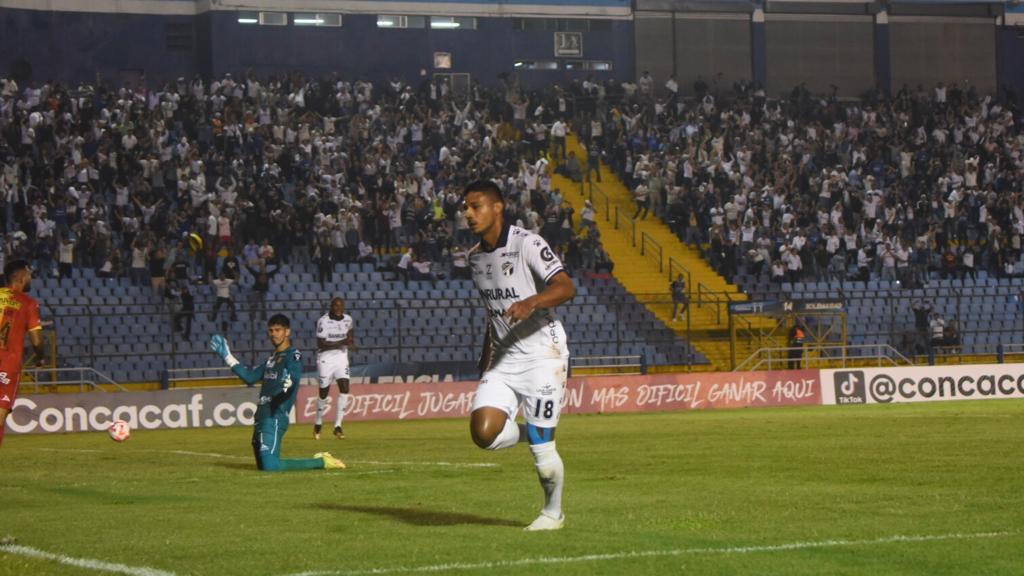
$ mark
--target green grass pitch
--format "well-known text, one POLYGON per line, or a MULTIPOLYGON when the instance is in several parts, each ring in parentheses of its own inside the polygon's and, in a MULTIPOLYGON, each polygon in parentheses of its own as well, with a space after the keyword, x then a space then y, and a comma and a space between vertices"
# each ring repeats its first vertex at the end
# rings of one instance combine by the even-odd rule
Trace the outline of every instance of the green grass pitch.
POLYGON ((826 407, 564 417, 556 437, 567 469, 566 529, 550 533, 526 533, 521 529, 538 513, 542 496, 526 445, 493 454, 473 446, 465 420, 347 423, 347 440, 312 440, 310 425, 293 425, 284 442, 284 457, 303 457, 327 448, 349 464, 349 470, 266 474, 253 469, 248 428, 136 432, 120 446, 101 433, 53 436, 9 436, 0 450, 0 537, 15 538, 17 547, 0 547, 0 575, 124 573, 146 575, 508 574, 702 574, 1024 575, 1024 401, 983 401, 890 406, 826 407))

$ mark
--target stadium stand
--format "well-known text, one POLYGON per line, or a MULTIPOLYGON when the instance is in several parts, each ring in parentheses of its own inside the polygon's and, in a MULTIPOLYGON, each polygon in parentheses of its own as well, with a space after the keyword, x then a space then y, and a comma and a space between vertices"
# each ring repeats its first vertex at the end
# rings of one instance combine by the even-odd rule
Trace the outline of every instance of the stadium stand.
MULTIPOLYGON (((353 355, 355 364, 402 362, 475 361, 479 354, 484 322, 471 281, 449 280, 432 284, 426 281, 394 282, 368 264, 339 265, 341 281, 333 288, 321 288, 309 266, 288 267, 281 273, 297 279, 294 284, 277 283, 268 295, 268 311, 283 311, 292 315, 296 347, 309 352, 315 349, 314 325, 332 295, 342 293, 356 322, 359 351, 353 355)), ((220 330, 219 323, 208 318, 214 299, 211 288, 196 290, 197 311, 189 339, 172 330, 171 313, 154 298, 148 288, 126 286, 127 280, 84 277, 76 288, 64 287, 51 280, 36 288, 40 299, 60 311, 55 316, 55 329, 61 362, 66 365, 91 365, 120 382, 158 381, 164 369, 220 367, 216 358, 206 352, 207 336, 220 330), (89 296, 68 296, 81 290, 89 296)), ((561 311, 575 356, 608 356, 641 355, 651 365, 702 364, 705 360, 660 323, 613 278, 589 277, 581 280, 576 299, 561 311)), ((264 349, 264 326, 257 310, 246 304, 249 294, 242 293, 237 321, 228 322, 226 334, 239 354, 256 355, 264 349)))

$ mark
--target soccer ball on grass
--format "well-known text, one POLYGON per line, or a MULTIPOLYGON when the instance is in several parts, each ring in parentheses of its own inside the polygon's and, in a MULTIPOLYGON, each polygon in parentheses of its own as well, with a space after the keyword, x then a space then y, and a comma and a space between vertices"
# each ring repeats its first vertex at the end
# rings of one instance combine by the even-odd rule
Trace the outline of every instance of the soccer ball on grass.
POLYGON ((125 442, 130 436, 131 432, 129 424, 123 420, 116 420, 107 431, 112 439, 117 442, 125 442))

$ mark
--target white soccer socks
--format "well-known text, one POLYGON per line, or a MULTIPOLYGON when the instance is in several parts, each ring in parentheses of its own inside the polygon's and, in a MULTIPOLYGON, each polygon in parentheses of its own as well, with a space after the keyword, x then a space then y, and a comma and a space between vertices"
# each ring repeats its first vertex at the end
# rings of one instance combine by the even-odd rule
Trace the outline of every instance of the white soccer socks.
POLYGON ((349 399, 349 394, 338 394, 338 407, 335 422, 335 426, 336 428, 341 426, 343 421, 344 413, 347 407, 349 399))
POLYGON ((323 416, 327 410, 330 402, 326 399, 317 398, 317 405, 315 423, 317 425, 322 425, 323 416))
POLYGON ((561 528, 564 522, 561 506, 562 495, 564 484, 564 464, 557 451, 555 442, 551 441, 543 444, 531 445, 530 449, 534 456, 539 479, 545 494, 545 504, 540 515, 526 530, 553 530, 561 528))

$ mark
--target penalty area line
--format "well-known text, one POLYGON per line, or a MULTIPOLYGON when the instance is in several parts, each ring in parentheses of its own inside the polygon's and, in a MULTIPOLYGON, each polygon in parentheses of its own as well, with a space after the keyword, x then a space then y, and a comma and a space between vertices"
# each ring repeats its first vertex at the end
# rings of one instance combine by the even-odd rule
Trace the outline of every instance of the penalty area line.
POLYGON ((863 546, 955 540, 967 540, 997 538, 1015 536, 1019 532, 1006 531, 979 533, 956 533, 937 535, 899 535, 863 540, 831 540, 795 542, 772 545, 752 546, 739 546, 719 548, 691 548, 639 551, 558 557, 542 557, 472 563, 455 563, 413 566, 399 566, 347 571, 310 571, 293 574, 289 576, 355 576, 412 573, 426 573, 563 564, 661 557, 674 557, 692 555, 732 555, 839 547, 863 546))
POLYGON ((4 553, 26 557, 52 561, 62 564, 95 571, 123 574, 131 576, 176 576, 176 573, 143 566, 131 566, 99 560, 86 558, 79 558, 53 553, 38 549, 13 543, 13 538, 8 537, 0 540, 0 553, 4 553))

